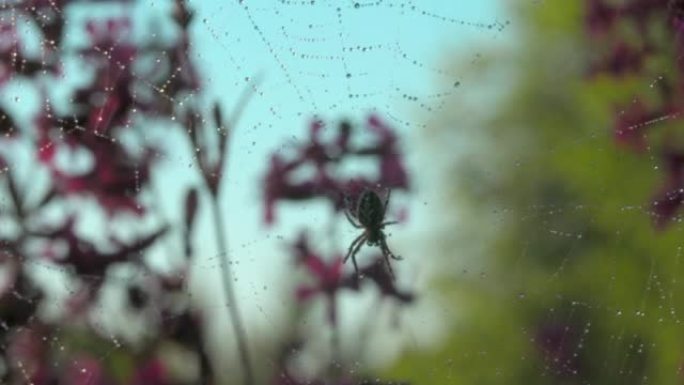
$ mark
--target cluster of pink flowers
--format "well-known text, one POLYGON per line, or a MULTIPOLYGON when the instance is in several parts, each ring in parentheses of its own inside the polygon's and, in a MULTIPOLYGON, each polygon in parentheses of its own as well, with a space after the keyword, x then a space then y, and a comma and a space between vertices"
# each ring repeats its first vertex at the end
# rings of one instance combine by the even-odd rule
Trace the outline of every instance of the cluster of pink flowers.
POLYGON ((628 0, 620 1, 598 0, 586 0, 586 26, 593 43, 598 45, 601 53, 594 60, 589 71, 591 76, 608 76, 621 79, 627 76, 638 76, 653 85, 657 98, 635 95, 634 101, 625 106, 619 106, 613 129, 615 139, 620 145, 637 152, 649 151, 659 157, 666 173, 665 182, 656 193, 650 206, 656 227, 662 228, 676 218, 684 202, 684 149, 675 147, 667 134, 657 136, 666 138, 660 142, 649 141, 648 134, 662 122, 678 118, 683 109, 684 83, 684 2, 677 0, 628 0), (635 32, 629 38, 622 32, 630 29, 635 32), (656 68, 659 63, 665 63, 667 68, 656 68), (659 35, 662 31, 666 32, 665 38, 659 35))
MULTIPOLYGON (((315 119, 310 126, 308 142, 297 145, 286 155, 274 153, 264 181, 265 222, 271 225, 275 220, 275 204, 281 201, 302 201, 322 198, 329 201, 337 215, 353 208, 361 193, 366 189, 379 189, 383 188, 408 189, 409 181, 396 135, 388 125, 376 116, 371 116, 365 121, 366 133, 345 120, 335 127, 335 131, 326 140, 326 126, 321 120, 315 119), (377 173, 371 176, 345 175, 341 172, 346 162, 353 162, 361 158, 370 158, 377 167, 377 173), (296 178, 304 169, 313 170, 307 178, 296 178)), ((320 296, 326 301, 328 326, 334 330, 338 327, 338 297, 342 291, 358 291, 373 287, 380 296, 393 299, 400 304, 410 304, 414 298, 413 293, 399 289, 380 249, 376 251, 370 263, 360 268, 357 275, 344 264, 344 256, 340 253, 325 254, 318 251, 311 243, 309 230, 301 231, 291 248, 295 263, 309 274, 310 280, 298 286, 294 295, 300 303, 305 304, 320 296)), ((346 373, 344 362, 330 362, 327 370, 310 379, 293 371, 288 363, 307 342, 305 336, 295 336, 291 345, 284 353, 279 363, 280 370, 273 384, 280 385, 328 384, 342 385, 387 384, 391 383, 367 380, 346 373)))
MULTIPOLYGON (((197 203, 197 190, 188 190, 183 234, 186 259, 174 272, 157 272, 143 260, 144 253, 169 234, 169 225, 163 224, 131 239, 120 239, 112 231, 117 221, 133 218, 143 220, 152 213, 140 197, 150 187, 150 171, 160 150, 149 143, 139 142, 142 151, 135 151, 120 138, 139 129, 146 119, 175 121, 178 97, 199 91, 199 80, 188 54, 188 28, 193 17, 183 0, 176 0, 171 18, 178 33, 176 40, 135 42, 131 33, 132 19, 125 17, 88 20, 82 27, 88 39, 86 47, 75 50, 64 46, 64 32, 70 7, 96 6, 90 3, 65 0, 27 0, 2 3, 0 10, 0 90, 18 79, 32 86, 43 97, 38 113, 27 127, 19 127, 11 109, 0 106, 0 145, 6 148, 33 140, 37 166, 45 169, 50 178, 47 188, 36 189, 34 180, 21 180, 9 155, 0 156, 3 195, 9 197, 10 209, 0 213, 3 221, 13 223, 11 231, 0 231, 0 268, 6 275, 0 288, 0 384, 66 384, 64 385, 128 384, 165 385, 178 384, 159 355, 158 347, 163 341, 176 344, 195 354, 201 367, 199 382, 206 384, 212 382, 212 372, 202 336, 202 315, 177 297, 186 287, 185 281, 193 253, 190 240, 197 203), (110 279, 107 274, 110 266, 128 264, 146 272, 144 283, 127 282, 125 289, 131 311, 155 311, 157 323, 154 336, 143 349, 134 349, 117 340, 117 354, 132 363, 129 370, 114 372, 108 355, 101 355, 102 347, 115 344, 93 321, 92 313, 99 311, 100 290, 110 279), (49 295, 30 273, 33 264, 57 267, 77 288, 66 297, 60 319, 48 321, 38 313, 49 295), (104 242, 86 237, 76 229, 84 213, 68 208, 74 199, 93 199, 109 218, 113 226, 102 230, 104 242), (78 88, 69 90, 68 105, 53 105, 49 91, 53 84, 74 75, 64 72, 65 56, 75 52, 83 67, 78 88), (19 31, 26 22, 40 32, 41 52, 29 50, 19 31), (86 154, 90 160, 88 169, 77 171, 58 160, 77 153, 86 154), (68 344, 84 333, 95 341, 89 345, 68 344), (60 219, 47 219, 56 207, 66 214, 60 219), (154 57, 156 65, 145 70, 140 63, 154 57), (39 199, 27 199, 35 193, 43 193, 39 199)), ((134 1, 118 0, 99 3, 116 2, 132 9, 134 1)))
POLYGON ((535 337, 533 337, 537 347, 543 355, 545 363, 544 371, 558 378, 571 378, 581 375, 586 375, 588 367, 584 363, 585 356, 578 347, 582 345, 581 335, 580 333, 582 329, 575 322, 546 321, 537 328, 535 337))
MULTIPOLYGON (((9 105, 0 105, 0 182, 9 209, 0 211, 0 220, 11 225, 0 229, 0 341, 0 383, 48 385, 153 385, 212 384, 217 380, 203 338, 204 315, 185 300, 187 273, 195 256, 192 239, 202 190, 190 186, 182 203, 184 220, 176 230, 147 198, 153 188, 151 174, 163 149, 147 140, 143 127, 150 122, 181 126, 197 153, 197 166, 211 201, 220 253, 226 254, 224 221, 218 205, 232 121, 225 120, 218 102, 214 107, 211 133, 194 103, 179 103, 200 91, 200 80, 189 54, 189 28, 194 17, 184 0, 175 0, 169 20, 177 33, 172 39, 134 40, 132 17, 89 18, 82 26, 86 41, 84 48, 65 47, 64 34, 71 8, 115 2, 132 12, 134 0, 18 0, 0 5, 0 90, 19 80, 41 95, 36 114, 26 124, 9 105), (107 285, 123 282, 127 309, 149 319, 152 329, 140 348, 109 334, 93 317, 103 311, 101 298, 107 285), (199 369, 195 379, 176 379, 160 351, 170 343, 194 355, 199 369), (68 282, 68 296, 55 299, 31 273, 33 263, 56 269, 68 282), (22 175, 17 161, 5 149, 26 144, 32 146, 37 168, 50 178, 43 185, 22 175), (157 244, 179 234, 183 248, 169 258, 168 266, 163 272, 150 265, 144 258, 157 244), (108 221, 95 239, 78 231, 90 213, 75 208, 85 201, 92 202, 108 221), (115 281, 110 268, 123 265, 145 273, 142 281, 115 281), (40 32, 41 52, 30 50, 20 31, 23 22, 40 32), (61 313, 50 319, 39 314, 47 301, 60 301, 61 313), (116 230, 131 224, 148 224, 145 230, 135 230, 135 236, 123 237, 116 230), (82 67, 77 75, 68 73, 66 56, 74 54, 82 67), (65 159, 86 159, 85 165, 66 164, 65 159), (78 78, 77 86, 62 85, 69 76, 78 78), (68 92, 66 97, 54 97, 55 88, 68 92)), ((264 185, 267 224, 275 222, 275 205, 281 201, 323 198, 330 201, 336 215, 353 206, 361 193, 369 189, 408 190, 409 181, 395 131, 377 116, 370 116, 360 127, 343 121, 330 133, 319 119, 311 124, 309 140, 289 153, 273 155, 264 185), (374 174, 345 176, 342 169, 356 160, 369 160, 377 167, 374 174), (298 178, 309 167, 314 173, 307 179, 298 178)), ((292 298, 302 305, 322 296, 328 303, 327 318, 330 328, 338 327, 338 296, 342 290, 358 292, 367 288, 402 305, 413 302, 413 293, 398 288, 384 256, 379 253, 352 275, 341 254, 327 256, 317 251, 304 230, 292 248, 295 264, 310 273, 310 282, 300 284, 292 298)), ((287 364, 296 349, 288 349, 273 381, 279 385, 328 384, 348 385, 381 384, 340 370, 343 364, 314 378, 304 378, 287 364)), ((247 385, 254 384, 246 334, 236 310, 230 315, 247 385)), ((222 259, 223 289, 232 310, 236 308, 229 262, 222 259)))
MULTIPOLYGON (((315 282, 311 284, 304 283, 297 288, 296 297, 299 301, 306 301, 317 295, 324 295, 328 303, 328 318, 331 325, 335 325, 337 321, 336 310, 337 312, 336 300, 339 291, 345 289, 359 291, 360 283, 355 274, 349 274, 344 271, 344 265, 342 255, 337 254, 331 258, 326 258, 312 249, 307 234, 303 232, 293 249, 296 263, 301 266, 305 267, 315 282)), ((410 303, 413 299, 413 294, 399 290, 395 285, 393 278, 387 269, 382 255, 376 255, 373 259, 373 263, 361 269, 359 276, 375 284, 381 295, 395 298, 401 303, 410 303)))
POLYGON ((388 125, 376 116, 370 116, 365 123, 368 133, 374 137, 369 144, 360 144, 355 142, 359 135, 358 128, 345 121, 337 125, 335 135, 326 140, 323 136, 326 127, 321 120, 314 120, 310 125, 308 142, 296 147, 291 154, 284 155, 276 153, 271 156, 271 163, 265 181, 265 221, 270 224, 275 220, 274 206, 279 201, 300 201, 319 197, 329 200, 336 212, 345 208, 345 197, 354 199, 362 192, 364 188, 382 186, 383 188, 408 189, 409 181, 402 157, 398 147, 396 134, 388 125), (339 174, 343 164, 370 157, 375 159, 378 166, 376 176, 362 176, 344 177, 339 174), (296 174, 308 168, 314 169, 314 175, 304 180, 296 180, 296 174))

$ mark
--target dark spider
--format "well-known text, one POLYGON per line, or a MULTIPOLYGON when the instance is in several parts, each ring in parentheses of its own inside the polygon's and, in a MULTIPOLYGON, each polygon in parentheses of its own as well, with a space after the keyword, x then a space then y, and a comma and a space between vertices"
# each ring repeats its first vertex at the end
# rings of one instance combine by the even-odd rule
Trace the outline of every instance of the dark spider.
POLYGON ((358 267, 355 257, 365 241, 368 246, 379 245, 390 273, 393 277, 393 273, 389 258, 396 260, 401 260, 402 258, 393 254, 390 250, 386 242, 386 236, 383 231, 385 226, 396 224, 399 221, 391 221, 383 222, 390 197, 390 190, 388 190, 384 203, 381 199, 378 193, 370 189, 365 189, 361 194, 358 200, 354 211, 350 213, 346 208, 344 212, 349 222, 356 228, 365 230, 350 245, 346 256, 344 262, 351 258, 358 277, 358 267))

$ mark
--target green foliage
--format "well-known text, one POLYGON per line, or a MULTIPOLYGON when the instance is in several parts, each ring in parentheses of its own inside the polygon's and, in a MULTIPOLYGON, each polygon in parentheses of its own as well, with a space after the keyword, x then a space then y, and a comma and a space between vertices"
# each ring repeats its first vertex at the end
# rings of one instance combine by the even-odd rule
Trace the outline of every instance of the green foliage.
MULTIPOLYGON (((455 129, 464 119, 451 109, 438 119, 428 133, 452 139, 431 142, 433 154, 448 150, 455 140, 468 140, 482 149, 473 160, 454 159, 444 168, 449 177, 444 186, 446 199, 439 207, 440 212, 465 217, 471 229, 445 229, 443 243, 434 253, 457 266, 465 260, 476 261, 486 272, 485 277, 475 273, 450 275, 437 285, 450 299, 443 304, 458 315, 442 345, 429 352, 410 352, 388 373, 421 384, 675 384, 684 381, 679 367, 684 361, 684 327, 680 320, 684 307, 682 279, 682 226, 674 223, 661 232, 655 229, 649 214, 650 202, 665 178, 657 159, 651 155, 658 147, 639 153, 617 145, 611 131, 619 109, 639 94, 649 104, 648 84, 653 80, 635 76, 616 79, 587 75, 588 61, 594 55, 584 27, 582 1, 530 3, 517 9, 512 25, 518 38, 513 50, 496 49, 475 67, 459 66, 472 89, 490 87, 496 93, 506 92, 496 104, 468 113, 474 122, 466 132, 455 129), (566 366, 544 347, 542 329, 556 325, 567 328, 557 345, 568 351, 566 366), (469 253, 468 240, 482 239, 474 234, 488 234, 480 253, 469 253), (489 84, 493 73, 505 73, 508 83, 489 84), (469 231, 475 236, 450 237, 455 231, 469 231)), ((659 123, 650 138, 655 144, 661 132, 673 132, 679 122, 659 123)), ((656 56, 646 65, 667 72, 673 65, 656 56)), ((466 99, 472 94, 466 91, 460 97, 466 99)))

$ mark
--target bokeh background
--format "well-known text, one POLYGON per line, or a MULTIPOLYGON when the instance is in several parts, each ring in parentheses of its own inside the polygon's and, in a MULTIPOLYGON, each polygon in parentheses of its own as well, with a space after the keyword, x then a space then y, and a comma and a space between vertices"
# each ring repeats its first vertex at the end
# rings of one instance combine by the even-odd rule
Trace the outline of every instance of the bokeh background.
MULTIPOLYGON (((679 131, 684 5, 675 0, 491 1, 236 1, 187 1, 195 16, 187 29, 187 57, 194 63, 201 87, 183 96, 156 90, 175 104, 192 105, 209 117, 215 102, 229 115, 247 89, 251 97, 230 136, 222 188, 214 208, 202 194, 192 235, 195 255, 182 276, 187 282, 177 294, 181 305, 201 314, 201 333, 184 335, 206 349, 213 376, 201 377, 203 361, 172 343, 159 342, 162 320, 185 320, 185 315, 156 314, 158 297, 148 293, 153 306, 130 310, 131 283, 144 282, 152 273, 118 265, 108 269, 101 298, 77 333, 63 319, 64 300, 82 292, 58 277, 68 268, 34 259, 31 273, 48 296, 28 299, 10 285, 4 297, 40 306, 41 312, 21 327, 36 331, 35 322, 50 325, 50 351, 57 351, 55 371, 77 370, 78 375, 60 376, 60 384, 151 383, 241 383, 245 370, 237 354, 228 306, 236 306, 243 320, 258 383, 287 385, 304 384, 678 384, 683 382, 684 344, 680 274, 682 249, 680 207, 684 199, 684 155, 679 131), (401 221, 388 232, 388 243, 404 260, 393 262, 397 287, 416 296, 406 305, 373 291, 343 292, 338 296, 338 318, 331 328, 324 298, 300 303, 294 293, 306 276, 292 259, 292 246, 303 228, 309 228, 311 244, 324 253, 344 252, 358 232, 323 199, 277 203, 275 224, 264 221, 264 184, 272 156, 308 144, 311 121, 321 119, 333 128, 345 119, 363 128, 368 116, 379 116, 395 133, 411 181, 410 188, 393 193, 387 216, 401 221), (216 247, 214 214, 218 209, 225 217, 225 231, 237 305, 226 303, 220 263, 226 256, 216 247), (153 368, 136 365, 152 356, 158 358, 153 368), (282 355, 294 355, 283 370, 282 355), (295 379, 277 374, 296 372, 295 379)), ((79 212, 78 232, 97 241, 104 230, 133 236, 166 221, 175 227, 145 252, 146 264, 168 272, 182 251, 183 202, 189 187, 203 184, 196 159, 201 155, 175 121, 154 117, 139 132, 138 141, 157 144, 162 150, 140 199, 161 216, 153 218, 126 217, 116 223, 91 199, 80 199, 53 210, 54 224, 63 212, 79 212)), ((61 52, 76 50, 88 41, 87 20, 129 17, 134 41, 177 38, 168 21, 179 1, 76 1, 62 9, 66 22, 61 52)), ((43 99, 59 106, 79 82, 78 56, 64 61, 64 77, 52 79, 47 95, 19 76, 1 85, 0 104, 29 139, 43 99)), ((0 138, 0 152, 24 191, 39 191, 52 177, 37 165, 33 141, 0 138)), ((373 176, 374 162, 354 159, 343 172, 352 175, 373 176)), ((10 1, 0 2, 3 23, 24 28, 10 1)), ((10 212, 14 199, 9 190, 1 196, 4 212, 10 212)), ((19 370, 29 359, 4 365, 5 373, 19 370)), ((16 340, 14 328, 5 327, 5 346, 16 340)), ((5 323, 16 309, 0 301, 5 323)), ((26 371, 10 383, 32 382, 26 371)), ((4 348, 6 356, 25 357, 19 351, 4 348)), ((64 162, 81 167, 77 156, 64 162)))

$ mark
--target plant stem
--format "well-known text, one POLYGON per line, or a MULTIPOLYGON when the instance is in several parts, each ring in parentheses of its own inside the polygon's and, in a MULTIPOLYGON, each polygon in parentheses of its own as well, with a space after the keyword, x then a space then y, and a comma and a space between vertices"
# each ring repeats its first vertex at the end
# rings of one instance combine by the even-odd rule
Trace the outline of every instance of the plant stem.
MULTIPOLYGON (((342 367, 340 337, 340 333, 339 322, 335 316, 331 325, 332 328, 331 333, 331 361, 329 369, 331 377, 337 380, 341 378, 341 371, 342 367)), ((337 301, 333 301, 334 308, 333 313, 336 314, 337 312, 337 301)))
POLYGON ((235 292, 233 286, 233 275, 231 269, 223 215, 221 213, 219 205, 218 196, 210 194, 219 254, 219 259, 222 275, 223 290, 226 297, 228 309, 237 343, 238 353, 244 372, 244 385, 254 385, 254 379, 245 330, 239 314, 235 292))
MULTIPOLYGON (((246 333, 240 316, 234 289, 232 283, 234 278, 230 267, 231 263, 229 256, 225 221, 220 209, 219 200, 221 189, 221 176, 225 176, 224 170, 226 166, 225 161, 226 155, 230 153, 228 147, 231 132, 227 129, 236 127, 241 115, 245 108, 255 86, 259 82, 261 77, 257 76, 257 80, 245 88, 230 118, 227 126, 222 127, 223 122, 217 122, 219 131, 219 180, 213 190, 208 180, 204 178, 206 188, 209 192, 211 203, 217 240, 217 245, 220 256, 219 262, 221 268, 223 289, 227 302, 230 317, 237 343, 238 353, 244 372, 244 385, 254 385, 254 380, 246 333)), ((195 157, 201 170, 202 165, 195 157)))

